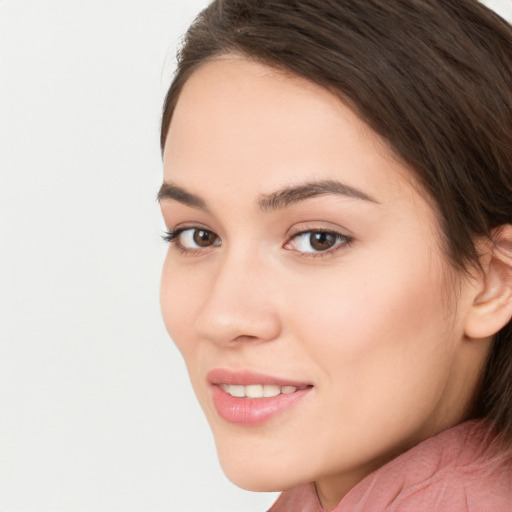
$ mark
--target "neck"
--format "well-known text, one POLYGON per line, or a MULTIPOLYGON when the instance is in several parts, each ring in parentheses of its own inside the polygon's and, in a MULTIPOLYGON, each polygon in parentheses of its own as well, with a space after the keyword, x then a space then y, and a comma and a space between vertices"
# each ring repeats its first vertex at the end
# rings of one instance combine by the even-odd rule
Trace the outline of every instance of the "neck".
POLYGON ((316 480, 315 485, 318 498, 323 508, 327 511, 333 511, 347 493, 368 475, 386 462, 384 459, 382 463, 378 463, 366 466, 355 471, 330 476, 316 480))

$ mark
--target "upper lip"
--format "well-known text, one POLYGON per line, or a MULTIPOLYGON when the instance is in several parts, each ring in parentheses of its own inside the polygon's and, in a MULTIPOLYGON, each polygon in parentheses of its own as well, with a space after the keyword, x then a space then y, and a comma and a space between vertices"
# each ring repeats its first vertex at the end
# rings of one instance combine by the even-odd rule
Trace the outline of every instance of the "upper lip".
POLYGON ((221 368, 216 368, 208 372, 207 379, 211 384, 217 384, 246 385, 259 384, 266 385, 289 386, 300 387, 309 386, 310 383, 302 381, 269 375, 249 370, 232 370, 221 368))

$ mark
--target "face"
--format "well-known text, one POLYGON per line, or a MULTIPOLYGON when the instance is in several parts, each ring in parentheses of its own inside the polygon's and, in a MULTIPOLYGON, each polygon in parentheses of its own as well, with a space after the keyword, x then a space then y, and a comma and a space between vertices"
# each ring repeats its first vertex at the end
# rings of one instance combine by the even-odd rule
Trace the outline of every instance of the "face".
POLYGON ((464 344, 464 313, 469 305, 463 282, 454 287, 454 277, 439 246, 439 228, 434 214, 408 170, 394 159, 382 140, 330 92, 299 78, 233 56, 202 65, 185 84, 172 120, 164 152, 165 176, 159 200, 171 240, 162 275, 161 304, 167 329, 184 357, 195 392, 211 426, 222 466, 232 482, 251 490, 282 490, 304 482, 315 481, 320 494, 338 499, 362 477, 402 451, 462 419, 475 379, 469 374, 474 357, 464 344))

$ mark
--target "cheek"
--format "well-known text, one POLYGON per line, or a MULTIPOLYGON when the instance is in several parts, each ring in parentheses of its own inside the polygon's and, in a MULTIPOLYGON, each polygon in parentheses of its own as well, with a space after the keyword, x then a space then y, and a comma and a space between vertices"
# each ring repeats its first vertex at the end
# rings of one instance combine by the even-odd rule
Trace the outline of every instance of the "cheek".
POLYGON ((437 361, 449 351, 451 346, 447 341, 451 335, 453 318, 446 310, 446 302, 443 298, 443 287, 439 272, 425 271, 430 266, 423 255, 423 259, 410 260, 407 267, 391 262, 379 264, 353 266, 339 270, 339 275, 324 281, 317 276, 309 282, 304 282, 291 293, 290 315, 295 321, 294 329, 308 354, 323 371, 323 380, 328 384, 358 387, 360 401, 367 390, 369 399, 375 388, 386 386, 403 388, 404 379, 420 380, 419 376, 439 369, 437 361))
POLYGON ((190 335, 196 317, 199 304, 202 299, 202 295, 200 287, 196 284, 187 271, 174 265, 171 257, 168 255, 164 264, 162 272, 160 291, 160 302, 163 318, 167 331, 187 362, 192 357, 195 350, 195 346, 190 335))
POLYGON ((323 425, 325 444, 316 449, 321 464, 332 464, 369 459, 379 452, 384 453, 422 432, 428 432, 450 377, 455 349, 455 337, 450 332, 453 319, 447 315, 443 298, 443 287, 438 273, 417 271, 424 265, 413 266, 410 261, 408 271, 392 272, 389 265, 369 267, 363 264, 364 274, 353 267, 339 278, 324 282, 317 279, 293 290, 290 317, 294 320, 289 325, 306 358, 314 364, 317 396, 312 416, 323 425), (342 458, 332 459, 332 452, 343 454, 342 458), (382 438, 382 432, 388 432, 388 437, 382 438))

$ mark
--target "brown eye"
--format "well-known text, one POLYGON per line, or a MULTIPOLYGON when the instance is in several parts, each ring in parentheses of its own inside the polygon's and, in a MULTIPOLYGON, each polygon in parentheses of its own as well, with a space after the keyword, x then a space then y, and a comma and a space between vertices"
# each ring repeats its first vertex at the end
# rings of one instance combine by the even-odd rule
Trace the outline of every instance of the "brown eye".
POLYGON ((295 234, 284 247, 302 253, 331 253, 337 248, 344 245, 348 245, 352 242, 352 238, 337 232, 332 231, 314 230, 309 230, 295 234))
POLYGON ((335 245, 337 240, 336 235, 326 232, 315 232, 310 235, 310 239, 309 243, 312 248, 317 251, 324 251, 331 248, 335 245))
POLYGON ((191 251, 196 251, 202 249, 206 249, 212 246, 216 246, 221 245, 221 240, 217 234, 209 230, 201 228, 185 228, 169 232, 169 233, 164 239, 171 243, 184 252, 191 251))
POLYGON ((192 237, 195 244, 200 247, 207 247, 214 244, 217 238, 217 236, 212 232, 207 230, 199 229, 195 229, 192 237))

